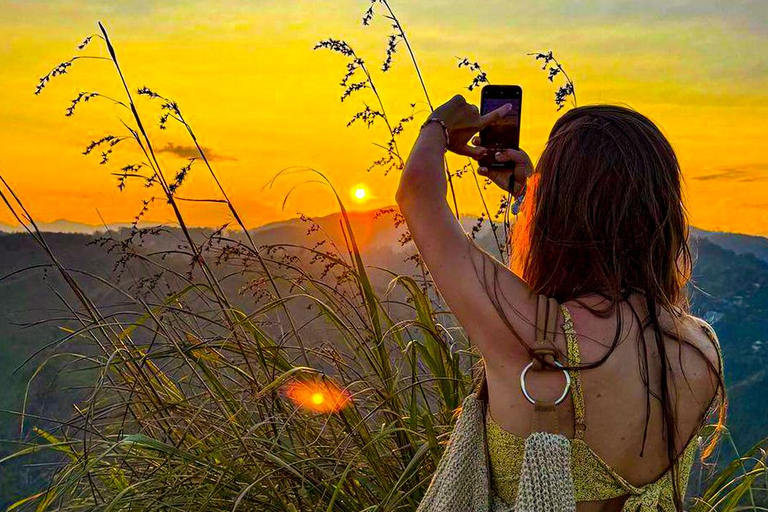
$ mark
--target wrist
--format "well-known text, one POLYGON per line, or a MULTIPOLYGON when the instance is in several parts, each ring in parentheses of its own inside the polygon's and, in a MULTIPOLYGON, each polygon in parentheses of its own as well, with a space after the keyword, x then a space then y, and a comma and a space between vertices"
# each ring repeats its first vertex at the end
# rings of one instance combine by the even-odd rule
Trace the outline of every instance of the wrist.
POLYGON ((440 146, 444 151, 447 150, 448 139, 447 130, 439 122, 433 121, 431 122, 427 122, 422 125, 419 135, 419 140, 422 140, 432 145, 440 146))

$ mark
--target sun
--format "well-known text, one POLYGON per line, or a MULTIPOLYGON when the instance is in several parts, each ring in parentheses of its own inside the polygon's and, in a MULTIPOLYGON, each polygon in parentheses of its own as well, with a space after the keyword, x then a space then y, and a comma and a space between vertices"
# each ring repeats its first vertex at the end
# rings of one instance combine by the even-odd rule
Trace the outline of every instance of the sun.
POLYGON ((357 202, 363 202, 369 199, 370 194, 366 186, 362 184, 358 184, 351 189, 351 195, 353 199, 357 202))

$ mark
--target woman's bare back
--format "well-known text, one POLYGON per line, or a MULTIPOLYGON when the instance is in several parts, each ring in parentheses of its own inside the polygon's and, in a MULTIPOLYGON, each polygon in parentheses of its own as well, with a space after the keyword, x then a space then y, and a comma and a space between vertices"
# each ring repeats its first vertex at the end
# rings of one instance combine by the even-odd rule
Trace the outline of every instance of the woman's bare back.
MULTIPOLYGON (((610 467, 633 485, 640 486, 656 480, 668 469, 667 443, 662 434, 662 409, 659 400, 651 396, 649 402, 643 381, 641 345, 638 341, 639 325, 628 304, 621 305, 623 323, 617 346, 605 363, 593 369, 585 370, 580 374, 585 400, 585 441, 610 467), (650 412, 644 450, 643 445, 647 406, 650 412)), ((681 345, 668 337, 665 342, 671 377, 670 391, 677 428, 676 441, 678 455, 698 429, 717 388, 717 377, 696 349, 700 350, 717 370, 719 366, 717 350, 696 319, 690 317, 678 320, 680 336, 694 346, 681 345)), ((485 361, 488 382, 490 411, 495 421, 506 430, 522 436, 530 434, 533 408, 521 394, 518 375, 529 360, 518 343, 509 337, 509 358, 497 357, 485 361)), ((597 361, 608 351, 616 331, 616 312, 602 319, 572 300, 564 304, 571 313, 581 353, 582 365, 597 361)), ((537 397, 556 398, 562 391, 564 380, 560 372, 531 373, 527 379, 529 390, 537 397)), ((647 326, 645 333, 649 380, 652 394, 660 397, 660 359, 652 329, 647 326)), ((570 398, 558 406, 558 417, 562 432, 569 437, 573 436, 573 406, 570 398)), ((578 510, 620 510, 624 497, 608 502, 579 503, 578 510)), ((635 294, 629 300, 643 322, 647 317, 642 294, 635 294)), ((588 306, 602 310, 605 306, 601 297, 592 296, 580 299, 588 306)), ((671 315, 665 311, 658 311, 661 327, 674 331, 671 315)), ((555 343, 564 352, 566 343, 561 327, 563 319, 560 315, 555 343)))

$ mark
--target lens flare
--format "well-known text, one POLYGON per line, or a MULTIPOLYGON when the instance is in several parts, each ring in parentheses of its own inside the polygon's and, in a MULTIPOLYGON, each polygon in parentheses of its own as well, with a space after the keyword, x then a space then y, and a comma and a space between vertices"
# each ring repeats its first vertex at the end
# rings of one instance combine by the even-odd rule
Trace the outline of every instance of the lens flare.
POLYGON ((287 388, 287 396, 299 407, 311 411, 321 413, 329 413, 336 412, 347 406, 351 402, 351 398, 348 392, 340 388, 331 382, 326 382, 319 380, 304 380, 300 381, 294 381, 289 384, 287 388))

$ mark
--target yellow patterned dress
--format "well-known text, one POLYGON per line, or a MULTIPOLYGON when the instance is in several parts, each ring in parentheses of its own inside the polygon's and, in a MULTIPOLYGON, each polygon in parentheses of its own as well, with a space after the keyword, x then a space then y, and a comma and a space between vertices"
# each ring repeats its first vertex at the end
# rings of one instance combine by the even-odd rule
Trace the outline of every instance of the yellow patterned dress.
MULTIPOLYGON (((608 466, 584 441, 584 399, 578 371, 570 371, 572 386, 571 390, 575 413, 575 436, 570 441, 575 501, 599 501, 629 495, 621 511, 626 512, 675 512, 671 469, 654 482, 638 487, 632 485, 608 466)), ((515 503, 525 448, 525 439, 501 428, 492 418, 487 407, 486 412, 486 429, 493 489, 509 506, 515 503)), ((566 306, 561 303, 560 307, 565 320, 562 325, 566 335, 569 363, 574 366, 580 364, 580 356, 571 316, 566 306)), ((678 486, 685 491, 697 446, 695 435, 689 442, 678 462, 678 486)), ((701 326, 720 350, 716 337, 710 327, 701 326)), ((717 404, 714 400, 707 413, 707 417, 717 404)))

